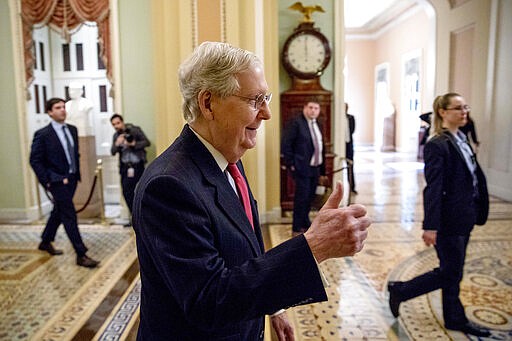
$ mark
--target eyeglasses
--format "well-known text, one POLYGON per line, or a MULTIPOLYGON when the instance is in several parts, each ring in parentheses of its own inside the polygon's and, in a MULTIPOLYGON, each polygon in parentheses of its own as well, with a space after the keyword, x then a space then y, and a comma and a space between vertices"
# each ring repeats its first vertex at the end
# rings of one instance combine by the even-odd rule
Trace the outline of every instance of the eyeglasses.
POLYGON ((467 112, 471 111, 471 107, 468 105, 463 105, 465 106, 461 106, 452 108, 447 108, 444 110, 454 110, 461 111, 463 110, 467 112))
POLYGON ((236 95, 232 95, 232 96, 244 99, 251 101, 254 101, 254 109, 257 110, 261 109, 261 108, 265 102, 268 106, 271 101, 272 97, 272 93, 268 93, 270 94, 260 94, 253 98, 244 96, 236 95))

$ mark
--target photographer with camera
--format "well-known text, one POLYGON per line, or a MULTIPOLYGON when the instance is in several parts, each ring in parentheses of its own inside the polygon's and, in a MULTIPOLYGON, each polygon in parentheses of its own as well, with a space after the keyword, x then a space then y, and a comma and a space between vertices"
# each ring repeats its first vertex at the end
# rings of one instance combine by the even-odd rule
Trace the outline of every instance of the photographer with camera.
POLYGON ((143 172, 146 161, 146 153, 145 148, 150 146, 150 142, 146 137, 141 128, 129 123, 125 123, 122 116, 116 113, 110 119, 111 123, 115 130, 111 151, 112 156, 119 152, 119 165, 121 177, 121 182, 124 198, 131 214, 135 188, 143 172))

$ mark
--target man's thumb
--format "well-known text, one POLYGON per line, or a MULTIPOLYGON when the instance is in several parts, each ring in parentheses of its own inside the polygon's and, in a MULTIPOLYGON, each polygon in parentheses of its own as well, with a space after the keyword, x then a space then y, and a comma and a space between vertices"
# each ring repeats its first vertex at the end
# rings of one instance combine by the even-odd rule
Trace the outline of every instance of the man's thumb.
POLYGON ((325 209, 334 209, 338 208, 343 197, 343 186, 341 181, 337 181, 335 184, 333 192, 331 194, 324 205, 323 204, 322 210, 325 209))

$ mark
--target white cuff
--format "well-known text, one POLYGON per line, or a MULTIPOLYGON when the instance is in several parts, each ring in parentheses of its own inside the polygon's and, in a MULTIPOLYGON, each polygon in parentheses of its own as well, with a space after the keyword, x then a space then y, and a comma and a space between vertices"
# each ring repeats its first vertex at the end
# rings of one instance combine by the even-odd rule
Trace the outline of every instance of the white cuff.
POLYGON ((280 310, 276 312, 269 316, 273 317, 281 314, 287 311, 284 309, 280 309, 280 310))

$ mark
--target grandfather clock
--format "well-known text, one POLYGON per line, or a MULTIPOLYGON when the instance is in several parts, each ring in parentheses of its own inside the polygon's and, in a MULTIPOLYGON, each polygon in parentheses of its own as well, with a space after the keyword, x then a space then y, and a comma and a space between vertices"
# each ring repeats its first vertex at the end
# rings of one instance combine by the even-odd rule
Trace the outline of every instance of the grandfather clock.
MULTIPOLYGON (((326 174, 329 178, 329 183, 332 183, 332 175, 334 154, 332 149, 333 145, 331 138, 332 92, 324 89, 320 82, 320 77, 330 61, 331 53, 328 39, 314 26, 312 20, 302 22, 286 40, 281 55, 283 66, 291 78, 292 82, 291 88, 280 94, 281 108, 281 133, 291 119, 298 115, 302 115, 303 106, 313 98, 320 104, 321 112, 318 120, 322 126, 322 133, 326 151, 326 159, 324 160, 326 168, 326 174)), ((281 208, 283 212, 293 209, 294 181, 289 170, 285 167, 284 158, 281 154, 281 208)))

